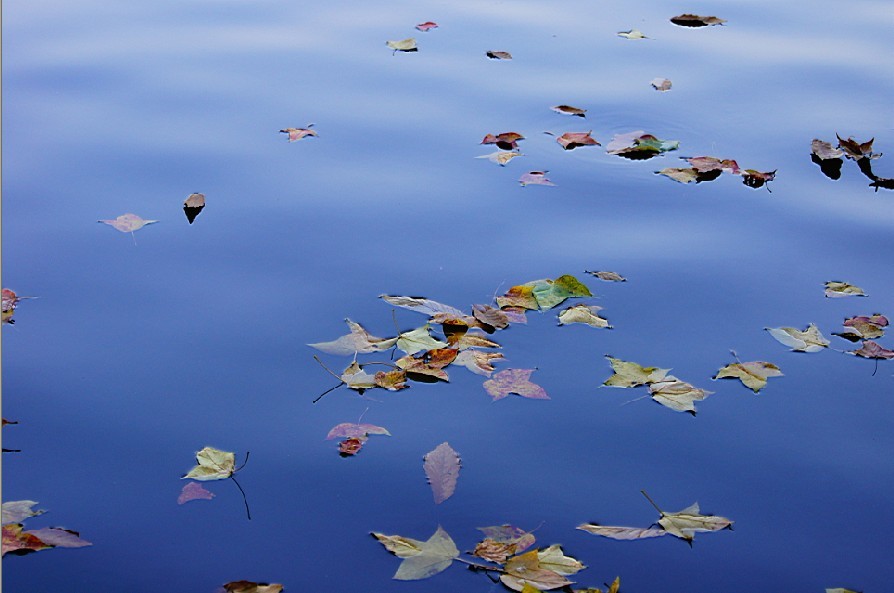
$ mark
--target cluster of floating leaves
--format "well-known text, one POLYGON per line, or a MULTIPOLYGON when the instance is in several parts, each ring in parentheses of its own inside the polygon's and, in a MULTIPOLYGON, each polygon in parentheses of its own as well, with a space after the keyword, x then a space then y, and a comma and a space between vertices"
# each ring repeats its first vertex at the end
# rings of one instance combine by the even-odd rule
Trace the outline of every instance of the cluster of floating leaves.
POLYGON ((741 169, 736 161, 731 159, 721 159, 710 156, 699 156, 697 157, 682 157, 691 167, 683 168, 666 168, 656 172, 684 184, 693 182, 698 183, 715 180, 724 173, 741 176, 744 184, 752 188, 759 188, 764 186, 775 178, 776 171, 763 172, 753 169, 741 169))
POLYGON ((869 187, 874 187, 876 192, 879 188, 894 189, 894 179, 879 177, 872 170, 872 161, 880 158, 883 154, 872 152, 872 146, 874 138, 862 143, 850 137, 845 140, 836 134, 839 143, 835 147, 829 142, 814 138, 811 143, 811 160, 819 166, 824 175, 833 180, 838 180, 841 176, 841 169, 844 161, 842 157, 855 162, 860 170, 870 181, 869 187))
POLYGON ((89 541, 82 539, 78 532, 60 527, 47 527, 36 529, 25 529, 23 523, 27 519, 41 515, 46 511, 33 508, 39 503, 29 500, 4 502, 2 506, 2 555, 9 553, 20 555, 55 548, 78 548, 93 545, 89 541))

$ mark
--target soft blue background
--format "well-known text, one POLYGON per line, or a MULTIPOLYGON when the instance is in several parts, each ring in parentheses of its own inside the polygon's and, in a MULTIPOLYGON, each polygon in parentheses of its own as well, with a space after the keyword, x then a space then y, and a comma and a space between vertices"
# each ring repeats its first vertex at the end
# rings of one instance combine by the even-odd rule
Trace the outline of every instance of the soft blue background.
MULTIPOLYGON (((537 531, 538 545, 559 544, 590 567, 574 577, 582 588, 621 578, 624 593, 815 592, 842 586, 875 593, 891 588, 893 368, 831 351, 796 355, 771 339, 763 327, 817 325, 828 336, 853 314, 894 313, 894 195, 872 190, 853 162, 845 162, 839 182, 826 179, 809 157, 811 139, 875 138, 876 152, 894 152, 891 5, 883 1, 714 2, 487 0, 357 2, 111 1, 3 3, 3 286, 40 299, 23 301, 3 335, 3 416, 21 423, 4 429, 4 445, 24 452, 3 455, 3 500, 33 499, 51 512, 25 525, 76 528, 94 546, 3 559, 3 586, 8 593, 205 591, 238 579, 284 583, 288 591, 483 592, 501 588, 459 566, 416 584, 390 580, 399 562, 366 534, 372 530, 426 539, 440 523, 466 551, 480 539, 476 527, 507 522, 537 531), (361 398, 343 388, 311 404, 334 380, 315 363, 307 343, 335 339, 349 316, 380 336, 394 334, 391 308, 377 299, 381 293, 423 295, 461 308, 487 301, 514 284, 571 273, 588 283, 615 330, 555 326, 555 312, 529 315, 530 323, 494 335, 508 360, 499 368, 533 368, 552 401, 489 400, 477 375, 452 369, 451 382, 361 398), (672 512, 699 500, 703 510, 735 519, 735 531, 698 535, 693 548, 671 538, 619 543, 573 529, 586 521, 645 527, 657 517, 641 488, 672 512), (604 354, 672 369, 674 375, 715 392, 692 418, 638 398, 644 390, 598 389, 611 372, 604 354), (252 455, 240 477, 255 518, 246 521, 238 491, 230 483, 210 483, 216 499, 177 506, 182 475, 205 444, 252 455), (640 129, 680 143, 680 151, 642 163, 622 160, 597 147, 564 152, 542 131, 589 131, 605 145, 614 134, 640 129), (743 168, 779 171, 771 191, 748 189, 736 176, 687 187, 652 173, 696 154, 736 159, 743 168), (422 471, 421 456, 445 440, 463 456, 456 495, 436 507, 422 471), (734 381, 710 381, 732 349, 744 360, 770 360, 785 372, 757 396, 734 381), (324 436, 333 425, 359 419, 387 427, 394 437, 373 437, 358 457, 342 460, 324 436), (485 133, 523 132, 522 156, 503 168, 473 157, 493 151, 478 144, 485 133), (129 237, 95 222, 127 212, 162 221, 129 237), (725 27, 677 28, 667 19, 682 12, 713 14, 729 20, 725 27), (861 285, 867 299, 824 299, 822 285, 833 278, 861 285), (180 209, 188 193, 205 192, 208 205, 191 227, 180 209), (312 123, 320 136, 289 144, 278 129, 312 123), (519 187, 519 175, 545 169, 558 187, 519 187), (420 52, 393 55, 383 42, 413 36, 420 52), (582 272, 609 269, 629 277, 625 284, 603 283, 582 272), (586 120, 554 114, 548 107, 564 103, 589 109, 586 120), (673 79, 673 91, 659 94, 648 85, 655 76, 673 79), (636 27, 652 39, 632 42, 615 34, 636 27), (488 61, 487 50, 511 51, 513 61, 488 61), (423 35, 412 26, 428 19, 441 26, 423 35)), ((402 331, 421 325, 425 317, 398 310, 402 331)), ((878 176, 894 177, 889 155, 873 163, 878 176)), ((323 355, 329 367, 343 368, 348 360, 323 355)), ((853 347, 831 336, 836 349, 853 347)))

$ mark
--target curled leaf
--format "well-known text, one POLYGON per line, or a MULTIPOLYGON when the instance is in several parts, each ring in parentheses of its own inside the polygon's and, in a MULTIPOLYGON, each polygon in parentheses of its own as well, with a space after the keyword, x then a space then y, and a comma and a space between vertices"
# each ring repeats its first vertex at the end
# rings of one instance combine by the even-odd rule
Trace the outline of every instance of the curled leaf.
POLYGON ((622 360, 606 355, 615 373, 602 384, 606 386, 626 388, 655 383, 664 381, 667 374, 671 369, 664 369, 656 367, 644 367, 636 363, 622 360))
POLYGON ((486 56, 491 59, 504 60, 511 60, 512 56, 509 52, 503 51, 487 51, 486 56))
POLYGON ((783 376, 783 374, 775 364, 762 361, 745 362, 744 364, 739 362, 730 364, 718 370, 713 379, 732 378, 737 378, 747 387, 758 393, 762 388, 766 386, 768 378, 783 376))
POLYGON ((837 281, 829 281, 825 283, 825 297, 830 298, 836 298, 848 296, 867 296, 862 288, 845 282, 837 281))
POLYGON ((225 479, 231 477, 235 472, 235 453, 223 451, 212 447, 206 446, 196 454, 197 465, 180 479, 191 479, 203 481, 225 479))
POLYGON ((632 29, 627 31, 618 32, 617 35, 624 38, 631 39, 647 39, 647 37, 640 31, 636 29, 632 29))
POLYGON ((827 347, 830 343, 821 333, 815 324, 811 323, 806 329, 802 331, 792 327, 768 328, 764 328, 772 337, 784 345, 790 347, 793 351, 808 352, 817 352, 827 347))
POLYGON ((560 326, 575 323, 583 323, 594 327, 611 329, 612 327, 606 319, 600 317, 597 313, 602 307, 591 305, 589 306, 581 304, 563 310, 558 316, 560 326))

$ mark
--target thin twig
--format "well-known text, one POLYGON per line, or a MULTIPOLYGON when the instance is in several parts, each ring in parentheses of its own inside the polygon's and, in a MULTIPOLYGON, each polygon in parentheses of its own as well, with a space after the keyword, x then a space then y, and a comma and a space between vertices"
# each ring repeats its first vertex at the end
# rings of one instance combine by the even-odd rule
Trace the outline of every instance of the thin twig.
POLYGON ((250 451, 247 451, 243 463, 239 468, 234 470, 234 474, 235 473, 239 471, 243 468, 244 468, 247 463, 249 459, 250 453, 250 451))
POLYGON ((313 404, 317 403, 324 396, 330 392, 336 389, 345 383, 342 381, 337 385, 325 391, 312 401, 313 404))
POLYGON ((243 489, 232 474, 229 478, 235 483, 242 494, 245 507, 247 514, 248 520, 251 520, 251 517, 246 495, 243 489))
POLYGON ((646 492, 645 490, 641 490, 641 492, 658 512, 663 516, 665 515, 665 514, 651 498, 646 492))
POLYGON ((314 355, 313 358, 328 372, 336 378, 343 382, 344 383, 340 376, 335 373, 331 370, 319 359, 317 355, 314 355))

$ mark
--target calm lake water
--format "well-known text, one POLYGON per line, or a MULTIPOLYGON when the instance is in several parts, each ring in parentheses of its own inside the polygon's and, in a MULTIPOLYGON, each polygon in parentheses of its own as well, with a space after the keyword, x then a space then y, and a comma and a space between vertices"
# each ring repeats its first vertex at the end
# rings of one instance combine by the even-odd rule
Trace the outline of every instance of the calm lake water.
MULTIPOLYGON (((875 138, 875 175, 894 177, 892 9, 887 1, 716 2, 485 0, 358 2, 122 1, 3 3, 2 284, 24 296, 12 326, 3 326, 3 416, 20 424, 4 428, 3 478, 3 501, 34 500, 49 512, 24 524, 73 528, 94 545, 3 558, 3 587, 6 592, 207 591, 240 579, 282 583, 287 591, 492 592, 503 588, 457 564, 426 581, 393 581, 399 561, 368 535, 371 530, 426 540, 440 523, 464 552, 481 540, 477 527, 509 523, 535 531, 539 548, 556 542, 589 567, 571 578, 582 588, 621 578, 624 593, 816 592, 835 586, 875 593, 890 590, 894 428, 893 366, 835 352, 795 353, 773 340, 762 328, 816 324, 838 351, 857 347, 833 335, 847 316, 894 313, 894 194, 873 188, 851 160, 833 182, 810 159, 811 139, 875 138), (347 316, 380 337, 396 334, 392 311, 379 294, 421 295, 468 310, 519 283, 572 273, 589 286, 614 330, 556 325, 556 308, 494 335, 506 358, 497 368, 532 368, 551 401, 510 397, 493 403, 476 375, 450 366, 450 384, 415 384, 399 393, 338 390, 310 403, 336 381, 314 361, 310 344, 343 336, 347 316), (734 531, 698 534, 692 548, 671 537, 626 543, 575 530, 583 522, 646 527, 658 517, 640 490, 671 512, 692 504, 735 521, 734 531), (692 417, 639 398, 645 390, 599 388, 612 373, 604 355, 672 369, 673 375, 714 392, 692 417), (177 505, 183 475, 206 444, 251 457, 239 476, 253 513, 247 521, 238 489, 226 481, 205 483, 217 498, 177 505), (741 167, 778 173, 768 188, 750 189, 736 175, 685 186, 653 172, 701 154, 736 160, 741 167), (446 440, 463 458, 456 494, 435 506, 421 456, 446 440), (785 373, 756 395, 736 381, 711 381, 734 349, 743 361, 770 360, 785 373), (637 130, 680 143, 679 150, 645 161, 625 160, 604 151, 613 135, 637 130), (372 437, 357 457, 340 459, 328 429, 361 418, 394 435, 372 437), (502 167, 477 157, 495 150, 478 144, 486 133, 522 132, 521 156, 502 167), (95 222, 128 212, 159 221, 130 236, 95 222), (548 134, 589 130, 603 146, 563 151, 548 134), (840 279, 865 288, 869 298, 824 299, 823 283, 840 279), (727 18, 726 26, 678 28, 668 18, 686 12, 727 18), (180 207, 190 192, 204 192, 208 206, 190 226, 180 207), (545 169, 556 187, 519 186, 519 175, 545 169), (311 124, 320 136, 291 143, 277 130, 311 124), (414 36, 420 51, 394 54, 384 42, 414 36), (628 283, 602 283, 584 270, 616 270, 628 283), (585 120, 552 112, 559 103, 588 109, 585 120), (656 76, 673 80, 669 93, 649 86, 656 76), (635 27, 650 39, 623 39, 615 34, 635 27), (488 50, 510 51, 512 61, 485 58, 488 50), (440 27, 422 34, 413 26, 429 19, 440 27)), ((397 310, 401 332, 425 324, 424 315, 397 310)), ((328 367, 341 371, 351 358, 319 354, 328 367)))

